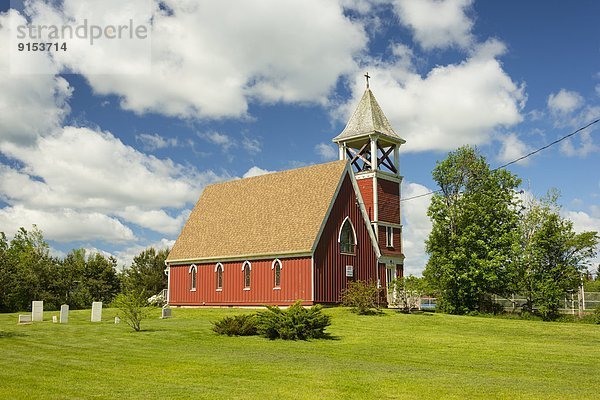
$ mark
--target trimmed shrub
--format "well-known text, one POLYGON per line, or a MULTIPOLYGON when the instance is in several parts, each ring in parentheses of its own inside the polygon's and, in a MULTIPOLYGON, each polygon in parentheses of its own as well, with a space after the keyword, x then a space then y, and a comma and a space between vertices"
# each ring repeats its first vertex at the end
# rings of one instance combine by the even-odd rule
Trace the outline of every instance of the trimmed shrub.
POLYGON ((355 281, 357 282, 349 282, 346 288, 342 292, 342 302, 344 306, 351 307, 353 312, 363 315, 379 313, 380 309, 380 300, 381 292, 373 282, 355 281))
POLYGON ((279 308, 274 306, 267 306, 268 310, 257 314, 258 324, 258 332, 265 337, 272 339, 280 338, 286 340, 305 340, 313 338, 322 338, 328 336, 324 331, 331 323, 331 317, 322 313, 322 306, 316 305, 309 308, 305 308, 301 305, 301 301, 297 301, 294 305, 285 310, 279 308))
POLYGON ((257 335, 257 319, 255 314, 243 314, 241 315, 237 315, 230 317, 228 316, 218 321, 213 323, 212 330, 218 334, 232 336, 248 336, 257 335))

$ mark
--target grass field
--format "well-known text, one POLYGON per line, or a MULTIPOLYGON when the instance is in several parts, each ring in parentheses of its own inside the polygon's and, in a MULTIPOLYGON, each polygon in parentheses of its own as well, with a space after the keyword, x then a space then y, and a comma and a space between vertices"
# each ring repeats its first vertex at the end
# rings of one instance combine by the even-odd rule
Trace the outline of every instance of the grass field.
POLYGON ((595 325, 452 316, 437 314, 405 315, 389 311, 382 316, 357 316, 342 308, 326 309, 333 317, 333 324, 328 330, 336 339, 299 342, 270 341, 259 337, 223 337, 212 334, 210 322, 223 316, 252 311, 231 309, 173 309, 174 319, 159 320, 159 310, 141 325, 145 331, 136 333, 124 324, 112 324, 116 310, 104 309, 103 323, 89 323, 90 311, 71 311, 69 325, 52 324, 50 317, 58 312, 45 312, 46 322, 23 326, 16 326, 17 314, 0 314, 0 399, 96 399, 111 398, 134 399, 217 399, 448 399, 481 398, 597 399, 600 395, 600 326, 595 325))

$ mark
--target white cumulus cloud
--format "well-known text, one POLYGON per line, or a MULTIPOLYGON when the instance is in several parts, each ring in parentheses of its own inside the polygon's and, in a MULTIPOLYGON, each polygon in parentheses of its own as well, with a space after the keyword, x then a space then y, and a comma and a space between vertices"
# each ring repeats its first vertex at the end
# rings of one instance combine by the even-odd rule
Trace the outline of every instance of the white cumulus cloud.
POLYGON ((256 166, 252 166, 246 173, 244 173, 242 177, 245 178, 253 177, 267 174, 275 172, 275 171, 266 170, 256 166))
POLYGON ((28 208, 22 205, 17 205, 13 207, 7 207, 0 209, 0 225, 5 233, 14 233, 21 227, 28 227, 36 224, 42 231, 45 238, 60 242, 99 240, 115 243, 132 241, 137 239, 131 229, 123 224, 117 219, 102 213, 80 211, 67 208, 49 211, 28 208))
MULTIPOLYGON (((499 140, 501 143, 501 148, 497 158, 499 162, 505 163, 510 162, 519 158, 529 153, 531 150, 530 146, 521 140, 516 133, 509 133, 511 134, 504 135, 499 138, 499 140)), ((526 165, 529 163, 529 159, 525 159, 517 162, 522 165, 526 165)))
POLYGON ((578 93, 574 91, 570 91, 565 89, 561 89, 558 93, 552 93, 548 96, 547 101, 547 105, 550 111, 554 114, 563 115, 571 113, 579 108, 584 104, 584 100, 582 96, 578 93))
MULTIPOLYGON (((373 77, 371 87, 378 101, 395 130, 407 141, 404 151, 425 151, 429 150, 448 151, 465 144, 480 145, 491 141, 496 130, 512 126, 521 122, 523 118, 521 114, 526 98, 523 85, 516 84, 503 69, 501 62, 497 59, 505 52, 505 45, 495 40, 490 40, 476 48, 469 57, 461 63, 435 67, 425 77, 415 73, 407 67, 405 57, 388 62, 374 62, 366 68, 373 77)), ((354 110, 364 90, 364 80, 357 78, 351 85, 353 95, 351 100, 338 109, 338 117, 346 121, 354 110)))
MULTIPOLYGON (((428 255, 425 251, 425 241, 428 237, 431 230, 431 222, 427 214, 427 210, 431 200, 430 195, 417 198, 401 202, 403 223, 403 251, 405 255, 405 275, 421 275, 428 259, 428 255)), ((408 182, 403 184, 402 191, 402 198, 406 199, 428 193, 430 189, 417 183, 408 182)))
POLYGON ((177 138, 167 138, 157 134, 150 134, 143 133, 135 136, 137 141, 141 142, 143 150, 150 151, 172 147, 176 147, 178 144, 177 138))
MULTIPOLYGON (((345 16, 343 7, 336 1, 304 0, 244 0, 201 1, 191 0, 166 0, 161 2, 168 10, 158 8, 155 1, 152 17, 151 45, 152 67, 149 72, 143 58, 120 53, 99 43, 85 57, 75 58, 67 54, 61 54, 59 59, 64 65, 84 75, 97 94, 120 96, 122 108, 139 113, 156 112, 164 115, 188 118, 244 117, 247 113, 250 100, 265 103, 310 103, 325 104, 339 77, 351 71, 355 63, 354 59, 366 46, 368 39, 362 24, 345 16), (109 63, 120 71, 132 71, 125 74, 97 74, 97 66, 109 63), (306 66, 318 66, 319 74, 306 66)), ((30 9, 35 10, 33 24, 42 25, 50 22, 79 21, 90 15, 101 21, 109 21, 115 10, 98 1, 83 7, 80 0, 65 0, 58 9, 41 0, 32 0, 30 9)), ((131 13, 143 19, 145 10, 141 1, 139 9, 129 6, 131 13)))
POLYGON ((326 143, 320 143, 315 146, 315 151, 323 161, 331 161, 337 159, 338 155, 338 151, 334 145, 326 143))
POLYGON ((415 40, 426 50, 456 46, 462 48, 468 48, 473 42, 471 31, 473 24, 467 13, 474 0, 394 0, 395 10, 400 20, 412 30, 415 40))
POLYGON ((187 216, 184 207, 196 201, 203 187, 208 183, 232 178, 228 175, 220 176, 210 171, 200 172, 193 168, 185 167, 168 159, 160 159, 140 152, 124 144, 109 132, 98 131, 87 128, 66 127, 55 134, 39 137, 34 145, 22 146, 12 143, 0 143, 0 151, 9 158, 19 162, 14 166, 0 165, 0 198, 10 206, 1 209, 4 225, 12 228, 36 223, 48 239, 61 241, 70 240, 101 240, 118 242, 136 239, 131 230, 124 221, 165 234, 176 234, 187 216), (171 215, 163 209, 182 209, 176 217, 171 215))
MULTIPOLYGON (((25 19, 12 9, 5 13, 0 13, 0 55, 0 87, 0 142, 12 142, 24 145, 28 145, 36 141, 37 136, 47 134, 58 128, 70 110, 67 102, 71 95, 72 89, 64 78, 52 74, 58 72, 58 68, 48 59, 44 53, 29 53, 29 63, 25 65, 11 65, 16 72, 22 70, 26 72, 31 66, 42 65, 53 73, 43 73, 20 74, 11 70, 9 53, 10 39, 10 27, 26 23, 25 19)), ((16 59, 11 62, 16 63, 16 59)))

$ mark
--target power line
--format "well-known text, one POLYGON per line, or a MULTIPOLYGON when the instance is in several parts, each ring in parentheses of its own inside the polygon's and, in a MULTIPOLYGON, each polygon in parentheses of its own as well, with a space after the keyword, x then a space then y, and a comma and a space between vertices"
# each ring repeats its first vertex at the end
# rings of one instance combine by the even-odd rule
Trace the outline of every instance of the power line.
MULTIPOLYGON (((505 168, 511 165, 538 153, 550 147, 559 143, 564 140, 573 136, 591 126, 599 122, 600 122, 600 118, 598 118, 584 126, 556 140, 527 154, 507 163, 493 169, 490 171, 494 171, 505 168)), ((401 199, 401 202, 415 199, 423 197, 432 195, 436 193, 441 192, 441 188, 437 190, 431 191, 426 193, 401 199)))

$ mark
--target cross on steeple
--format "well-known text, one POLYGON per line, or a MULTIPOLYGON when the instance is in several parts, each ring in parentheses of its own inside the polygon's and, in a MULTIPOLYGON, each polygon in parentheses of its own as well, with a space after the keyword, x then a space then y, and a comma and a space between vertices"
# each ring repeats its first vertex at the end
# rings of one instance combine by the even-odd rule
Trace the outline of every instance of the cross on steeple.
POLYGON ((369 87, 369 79, 371 78, 368 73, 368 72, 364 75, 366 79, 366 86, 368 90, 369 87))

